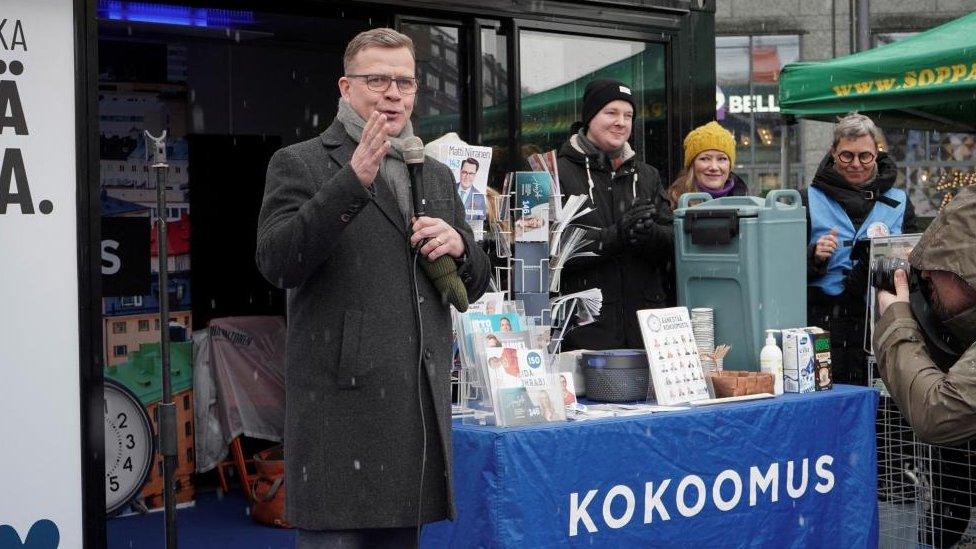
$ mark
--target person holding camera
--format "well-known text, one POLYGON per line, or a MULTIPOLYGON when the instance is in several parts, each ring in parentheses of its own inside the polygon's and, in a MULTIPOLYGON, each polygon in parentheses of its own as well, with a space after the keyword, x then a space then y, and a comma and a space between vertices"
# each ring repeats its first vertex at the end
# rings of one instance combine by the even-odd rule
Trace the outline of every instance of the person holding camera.
POLYGON ((602 312, 596 321, 568 332, 562 343, 562 350, 586 349, 643 348, 636 310, 665 307, 673 304, 673 243, 671 210, 657 170, 641 160, 628 142, 633 128, 636 103, 631 89, 618 80, 597 79, 588 83, 584 91, 581 121, 573 125, 575 130, 557 153, 557 162, 563 200, 573 195, 586 195, 593 210, 575 223, 589 228, 586 237, 594 242, 582 251, 593 251, 596 256, 576 258, 567 262, 561 272, 560 290, 564 295, 596 287, 601 289, 603 296, 602 312))
MULTIPOLYGON (((887 278, 894 278, 893 288, 879 289, 877 296, 880 317, 874 328, 873 345, 880 374, 897 405, 920 440, 933 444, 955 445, 976 439, 976 188, 970 187, 961 191, 927 229, 909 257, 910 267, 904 265, 889 276, 874 276, 875 285, 887 278)), ((932 483, 936 539, 935 547, 950 547, 967 528, 971 509, 976 503, 973 493, 971 455, 966 449, 934 447, 934 456, 940 466, 933 474, 932 483)))
POLYGON ((821 163, 809 187, 800 193, 808 214, 808 324, 830 331, 834 382, 867 385, 867 356, 864 339, 870 238, 916 232, 914 209, 905 192, 894 187, 897 177, 897 166, 887 154, 878 149, 883 135, 870 118, 859 114, 850 114, 840 119, 834 130, 833 144, 821 163))

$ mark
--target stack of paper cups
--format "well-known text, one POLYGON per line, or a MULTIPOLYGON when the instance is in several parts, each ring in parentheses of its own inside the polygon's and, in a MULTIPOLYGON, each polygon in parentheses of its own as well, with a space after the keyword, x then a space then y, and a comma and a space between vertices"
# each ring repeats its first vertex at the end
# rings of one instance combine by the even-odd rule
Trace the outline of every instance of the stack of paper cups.
POLYGON ((693 308, 691 311, 691 317, 692 329, 701 359, 703 370, 707 372, 721 369, 712 358, 715 350, 714 327, 714 312, 712 308, 693 308))

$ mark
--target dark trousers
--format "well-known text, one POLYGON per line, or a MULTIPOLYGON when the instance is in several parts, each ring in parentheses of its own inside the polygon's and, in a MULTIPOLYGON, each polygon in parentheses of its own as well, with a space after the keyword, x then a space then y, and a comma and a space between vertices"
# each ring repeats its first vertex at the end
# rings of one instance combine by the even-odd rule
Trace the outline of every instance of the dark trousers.
POLYGON ((414 527, 406 528, 381 528, 319 531, 298 529, 295 548, 302 549, 408 549, 417 547, 418 528, 414 527))
POLYGON ((830 333, 832 373, 833 382, 837 383, 867 386, 868 382, 867 361, 867 353, 865 349, 865 306, 840 300, 833 302, 818 302, 811 299, 808 303, 808 324, 825 329, 830 333))

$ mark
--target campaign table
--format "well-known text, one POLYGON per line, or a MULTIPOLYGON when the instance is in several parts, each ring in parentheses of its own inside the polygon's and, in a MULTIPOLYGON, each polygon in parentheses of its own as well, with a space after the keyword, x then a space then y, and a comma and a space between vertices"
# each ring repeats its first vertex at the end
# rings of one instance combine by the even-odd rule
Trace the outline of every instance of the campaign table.
POLYGON ((454 424, 454 482, 457 519, 425 526, 422 541, 423 547, 659 547, 682 546, 725 547, 877 547, 878 530, 875 419, 878 395, 874 389, 840 385, 829 391, 646 415, 510 428, 454 424))

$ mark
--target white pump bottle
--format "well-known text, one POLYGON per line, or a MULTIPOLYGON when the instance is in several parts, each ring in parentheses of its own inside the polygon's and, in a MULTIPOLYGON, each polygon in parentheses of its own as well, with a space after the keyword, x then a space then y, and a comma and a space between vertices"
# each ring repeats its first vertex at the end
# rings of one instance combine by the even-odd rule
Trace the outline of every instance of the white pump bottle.
POLYGON ((783 380, 783 354, 781 349, 777 346, 774 334, 777 330, 768 329, 766 337, 765 345, 762 349, 760 355, 760 371, 772 374, 774 378, 774 395, 782 395, 784 391, 783 380))

